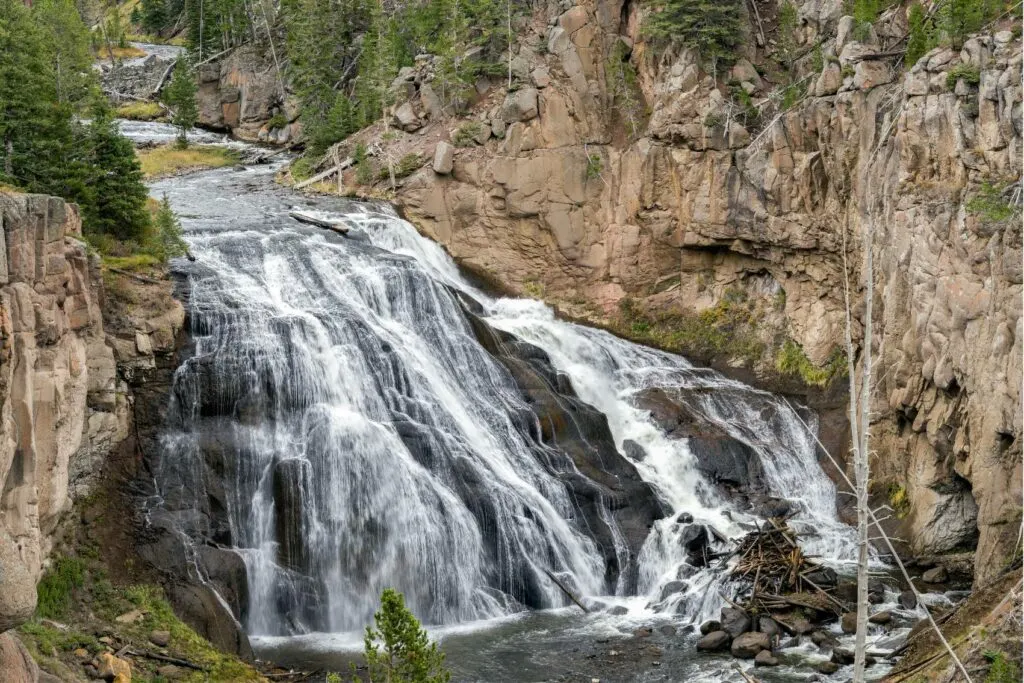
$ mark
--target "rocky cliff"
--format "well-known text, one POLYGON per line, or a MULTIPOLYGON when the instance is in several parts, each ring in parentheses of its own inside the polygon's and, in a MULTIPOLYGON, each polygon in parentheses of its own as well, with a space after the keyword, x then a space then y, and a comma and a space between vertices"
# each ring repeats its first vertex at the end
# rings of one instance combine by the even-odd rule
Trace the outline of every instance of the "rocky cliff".
POLYGON ((291 141, 300 131, 298 112, 291 99, 286 97, 284 80, 280 77, 270 46, 257 47, 247 44, 197 68, 199 117, 199 124, 204 127, 227 131, 239 139, 283 144, 291 141))
MULTIPOLYGON (((154 365, 154 358, 174 349, 176 332, 182 328, 184 316, 182 305, 169 299, 156 310, 139 301, 133 314, 104 327, 105 288, 97 256, 90 255, 82 238, 78 207, 49 196, 0 193, 0 223, 4 237, 0 242, 0 480, 4 481, 0 504, 0 631, 7 631, 31 617, 36 605, 36 583, 45 568, 59 523, 74 501, 94 492, 107 466, 108 457, 131 433, 133 398, 126 381, 138 370, 154 365)), ((5 666, 19 657, 20 645, 8 634, 0 634, 5 666)))
MULTIPOLYGON (((974 37, 959 52, 936 48, 906 72, 892 57, 906 31, 904 8, 892 8, 865 34, 836 2, 801 2, 788 37, 792 66, 784 74, 764 57, 784 40, 775 2, 753 3, 747 52, 726 71, 689 50, 657 50, 642 41, 642 9, 628 1, 588 0, 578 4, 550 2, 518 26, 519 45, 511 64, 514 88, 482 80, 467 118, 454 119, 438 107, 427 60, 403 71, 392 88, 399 94, 388 144, 373 130, 341 145, 336 160, 373 135, 379 159, 434 159, 399 183, 393 198, 408 217, 470 270, 512 291, 544 298, 566 313, 678 351, 777 390, 804 396, 826 411, 825 443, 843 458, 844 261, 855 284, 867 245, 873 250, 875 267, 877 377, 873 397, 877 492, 892 499, 914 555, 976 550, 977 581, 983 582, 1007 562, 1020 522, 1021 235, 1019 210, 1021 159, 1021 42, 1009 31, 974 37)), ((854 337, 861 344, 863 293, 854 287, 854 337)), ((338 188, 359 183, 350 171, 338 188)))

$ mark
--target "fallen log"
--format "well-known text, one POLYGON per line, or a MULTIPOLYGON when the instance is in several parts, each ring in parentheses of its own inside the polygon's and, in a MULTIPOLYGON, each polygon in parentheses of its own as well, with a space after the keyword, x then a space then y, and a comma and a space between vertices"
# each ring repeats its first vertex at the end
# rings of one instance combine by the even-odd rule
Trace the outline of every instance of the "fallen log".
POLYGON ((293 189, 300 190, 316 182, 326 179, 332 175, 348 168, 355 163, 353 157, 348 157, 337 165, 306 180, 296 184, 293 189))
POLYGON ((343 225, 320 219, 298 212, 293 211, 288 214, 291 218, 300 222, 318 227, 335 232, 343 236, 348 234, 349 228, 343 225))
POLYGON ((164 662, 178 666, 204 672, 209 672, 209 669, 190 661, 174 657, 164 655, 145 650, 126 649, 125 654, 132 656, 141 657, 164 662))
POLYGON ((545 572, 556 585, 563 592, 581 609, 586 613, 590 612, 575 595, 549 570, 545 569, 545 572))
POLYGON ((156 97, 162 87, 168 76, 174 68, 177 62, 176 61, 172 61, 165 70, 156 85, 151 92, 151 97, 156 97))

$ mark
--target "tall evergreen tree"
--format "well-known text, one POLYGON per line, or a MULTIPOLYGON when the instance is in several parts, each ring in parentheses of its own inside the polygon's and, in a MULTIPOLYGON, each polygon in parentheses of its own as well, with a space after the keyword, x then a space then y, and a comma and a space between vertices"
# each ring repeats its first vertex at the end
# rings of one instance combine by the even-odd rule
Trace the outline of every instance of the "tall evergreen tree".
POLYGON ((101 102, 93 109, 91 122, 82 131, 80 149, 84 150, 83 161, 87 170, 85 188, 79 195, 70 197, 82 205, 85 222, 91 231, 110 235, 118 239, 142 241, 151 222, 146 206, 148 193, 138 159, 131 142, 119 133, 106 102, 101 102))
POLYGON ((154 219, 159 256, 164 262, 168 259, 183 256, 188 252, 188 248, 182 236, 181 225, 170 204, 167 194, 165 192, 154 219))
POLYGON ((56 192, 64 186, 60 165, 71 153, 73 138, 69 107, 58 99, 53 55, 47 34, 41 25, 33 20, 28 9, 18 0, 0 0, 0 160, 0 180, 34 191, 56 192))
POLYGON ((645 21, 644 32, 654 40, 664 42, 675 41, 696 49, 703 59, 730 61, 735 57, 736 49, 742 42, 745 7, 742 0, 654 0, 652 13, 645 21))
POLYGON ((192 128, 198 120, 198 106, 196 98, 197 86, 193 68, 187 55, 183 53, 175 66, 171 80, 163 93, 163 101, 172 111, 171 121, 178 129, 178 143, 182 148, 188 145, 187 131, 192 128))

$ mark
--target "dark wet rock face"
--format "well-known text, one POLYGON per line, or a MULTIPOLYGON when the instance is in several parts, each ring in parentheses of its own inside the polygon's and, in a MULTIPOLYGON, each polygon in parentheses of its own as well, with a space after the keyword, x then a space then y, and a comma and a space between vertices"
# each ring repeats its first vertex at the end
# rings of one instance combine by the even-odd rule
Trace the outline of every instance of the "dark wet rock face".
POLYGON ((638 408, 650 411, 652 420, 671 438, 687 439, 690 450, 695 457, 698 471, 723 493, 762 517, 785 516, 791 509, 787 501, 769 496, 763 480, 763 474, 757 453, 746 444, 730 435, 723 429, 709 420, 694 408, 693 391, 682 388, 651 388, 637 394, 633 402, 638 408))
MULTIPOLYGON (((505 332, 493 329, 466 307, 465 313, 478 340, 510 373, 525 397, 540 425, 540 435, 534 435, 539 458, 548 462, 553 471, 573 493, 588 528, 605 552, 608 586, 613 587, 620 574, 625 574, 627 590, 635 590, 638 573, 636 558, 654 522, 666 513, 650 485, 643 481, 633 465, 617 451, 605 416, 577 397, 569 381, 554 369, 547 355, 542 349, 526 343, 505 332), (608 507, 624 536, 629 550, 629 557, 624 567, 615 553, 615 545, 611 530, 603 520, 602 507, 608 507), (559 452, 554 454, 545 444, 556 447, 559 452), (567 457, 570 462, 559 461, 567 457)), ((707 543, 707 532, 700 526, 687 543, 687 550, 698 554, 707 543)), ((642 459, 642 447, 629 441, 625 446, 635 459, 642 459)))

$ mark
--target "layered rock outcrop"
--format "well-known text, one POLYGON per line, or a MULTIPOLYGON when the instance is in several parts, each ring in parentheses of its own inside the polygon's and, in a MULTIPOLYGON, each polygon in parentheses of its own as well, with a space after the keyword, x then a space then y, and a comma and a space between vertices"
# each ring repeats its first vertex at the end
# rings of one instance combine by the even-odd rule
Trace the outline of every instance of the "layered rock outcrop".
MULTIPOLYGON (((98 264, 85 250, 77 208, 56 198, 37 195, 0 194, 0 213, 4 238, 0 255, 0 309, 2 313, 2 342, 0 363, 0 477, 4 482, 0 511, 2 518, 4 554, 22 564, 34 600, 34 581, 39 576, 49 548, 49 536, 75 496, 84 492, 95 482, 101 455, 127 433, 125 404, 118 399, 114 351, 106 345, 100 308, 101 283, 98 264)), ((20 590, 9 584, 6 572, 2 592, 20 590)))
MULTIPOLYGON (((130 435, 134 400, 128 380, 155 364, 155 358, 173 351, 185 318, 181 304, 169 299, 155 309, 134 294, 131 314, 121 314, 107 306, 98 257, 90 255, 82 238, 78 207, 51 196, 0 193, 0 370, 0 531, 0 631, 11 629, 29 618, 35 609, 36 583, 45 568, 59 522, 75 500, 92 492, 100 482, 110 456, 130 435), (105 316, 113 325, 104 327, 105 316)), ((4 633, 5 643, 0 649, 0 666, 14 666, 19 649, 15 636, 4 633)))
MULTIPOLYGON (((467 267, 517 292, 541 295, 570 314, 601 323, 622 319, 622 310, 643 311, 647 320, 720 313, 723 302, 742 301, 753 344, 715 359, 717 367, 747 366, 770 388, 779 388, 780 348, 788 341, 811 369, 843 357, 845 266, 856 283, 867 245, 873 250, 875 269, 877 376, 874 405, 878 487, 898 492, 913 551, 920 554, 977 549, 977 579, 983 582, 1008 559, 1020 520, 1021 235, 1019 211, 1021 160, 1021 43, 1008 31, 972 38, 960 52, 936 48, 905 73, 883 53, 907 25, 898 7, 886 14, 865 37, 837 3, 799 2, 793 76, 756 70, 766 44, 753 21, 749 51, 725 76, 689 50, 656 50, 642 42, 640 10, 631 3, 586 0, 576 5, 553 3, 517 28, 520 41, 511 67, 519 89, 505 97, 503 86, 479 83, 469 128, 434 111, 428 81, 410 77, 411 111, 418 117, 416 137, 399 135, 396 146, 423 146, 423 158, 431 158, 434 142, 450 138, 457 144, 450 169, 425 167, 400 184, 395 199, 407 216, 467 267)), ((862 291, 854 288, 854 338, 862 344, 862 291)), ((843 443, 841 426, 828 442, 843 443)), ((706 349, 692 344, 699 360, 706 349)))
POLYGON ((293 101, 286 97, 283 80, 268 47, 244 45, 217 59, 198 66, 197 71, 198 89, 199 125, 216 130, 225 130, 241 140, 287 143, 297 136, 301 129, 297 121, 298 111, 293 101), (278 122, 272 129, 269 125, 273 119, 278 122))

